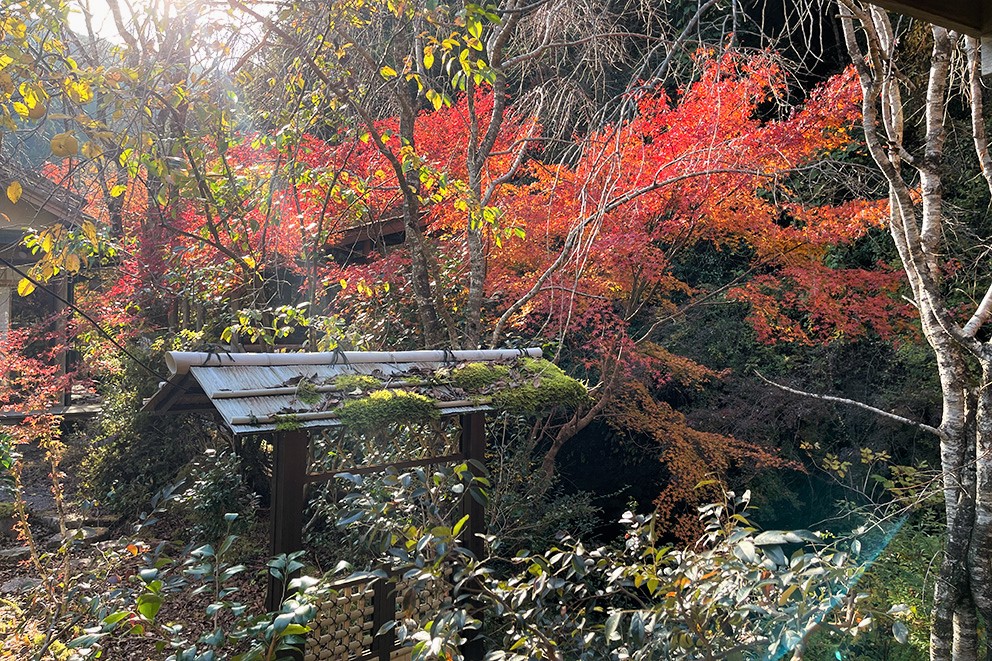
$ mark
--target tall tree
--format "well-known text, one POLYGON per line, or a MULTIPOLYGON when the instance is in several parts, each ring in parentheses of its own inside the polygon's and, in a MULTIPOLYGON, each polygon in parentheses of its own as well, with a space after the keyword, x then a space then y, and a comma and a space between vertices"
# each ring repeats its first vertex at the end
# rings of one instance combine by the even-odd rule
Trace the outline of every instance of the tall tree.
POLYGON ((974 168, 992 189, 992 159, 989 154, 977 41, 936 26, 929 29, 931 48, 924 98, 914 97, 902 72, 906 59, 907 21, 895 25, 883 9, 854 0, 839 0, 845 43, 859 74, 863 93, 863 125, 868 149, 888 184, 890 209, 888 227, 904 269, 924 335, 935 356, 944 403, 938 428, 923 426, 939 438, 947 532, 947 542, 935 589, 930 658, 968 660, 988 657, 992 636, 985 634, 984 653, 979 642, 980 622, 992 623, 992 388, 992 349, 986 325, 992 312, 992 288, 986 289, 987 254, 977 259, 969 257, 983 242, 958 223, 947 192, 951 175, 945 154, 949 124, 960 102, 971 120, 974 168), (952 84, 952 62, 958 53, 966 64, 964 97, 957 95, 952 84), (961 287, 976 288, 967 281, 979 282, 977 294, 970 300, 960 296, 961 287), (971 264, 975 270, 960 274, 962 264, 971 264))

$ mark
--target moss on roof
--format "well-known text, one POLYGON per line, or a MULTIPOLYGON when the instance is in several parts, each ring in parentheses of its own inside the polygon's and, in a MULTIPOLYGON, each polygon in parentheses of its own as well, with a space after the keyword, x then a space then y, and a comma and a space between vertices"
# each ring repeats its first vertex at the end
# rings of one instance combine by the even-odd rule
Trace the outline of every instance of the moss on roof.
POLYGON ((368 432, 382 427, 383 423, 413 423, 439 419, 440 412, 431 399, 415 392, 395 389, 382 389, 371 392, 366 396, 346 401, 339 409, 339 418, 344 425, 358 432, 368 432))
POLYGON ((286 409, 279 416, 280 429, 298 425, 297 414, 325 411, 338 417, 344 425, 358 432, 366 432, 381 428, 384 424, 423 422, 440 418, 439 404, 459 402, 464 405, 486 407, 516 415, 535 416, 558 410, 576 409, 587 403, 589 396, 585 386, 547 360, 521 356, 515 359, 490 362, 474 362, 430 367, 419 365, 389 376, 358 374, 342 374, 318 384, 305 379, 297 384, 296 400, 303 407, 286 409))
POLYGON ((575 409, 588 402, 589 396, 586 387, 580 382, 564 373, 559 367, 546 360, 523 357, 518 361, 515 382, 492 393, 492 408, 514 414, 534 415, 546 412, 556 408, 575 409))
POLYGON ((468 392, 477 393, 487 389, 501 381, 509 378, 512 372, 507 365, 482 362, 472 362, 456 367, 450 371, 450 380, 453 385, 468 392))

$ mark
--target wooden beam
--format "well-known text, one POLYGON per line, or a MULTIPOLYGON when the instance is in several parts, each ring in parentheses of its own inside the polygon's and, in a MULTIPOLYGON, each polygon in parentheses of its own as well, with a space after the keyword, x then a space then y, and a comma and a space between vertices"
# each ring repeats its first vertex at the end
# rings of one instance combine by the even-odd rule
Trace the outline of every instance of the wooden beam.
MULTIPOLYGON (((305 503, 305 490, 309 444, 309 434, 302 430, 280 432, 274 442, 271 499, 271 555, 288 554, 302 549, 303 518, 305 503)), ((285 588, 283 582, 270 575, 265 605, 269 611, 276 611, 280 607, 285 588)))
POLYGON ((873 4, 888 10, 921 19, 934 24, 951 29, 979 38, 986 29, 986 22, 992 6, 992 0, 868 0, 873 4))

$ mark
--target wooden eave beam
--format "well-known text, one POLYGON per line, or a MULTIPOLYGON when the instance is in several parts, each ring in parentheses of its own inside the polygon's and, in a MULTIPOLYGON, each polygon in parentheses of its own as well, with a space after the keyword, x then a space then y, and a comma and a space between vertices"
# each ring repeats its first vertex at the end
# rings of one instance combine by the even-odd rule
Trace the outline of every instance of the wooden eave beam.
POLYGON ((873 4, 888 10, 917 18, 976 37, 980 37, 992 30, 992 0, 868 0, 873 4))

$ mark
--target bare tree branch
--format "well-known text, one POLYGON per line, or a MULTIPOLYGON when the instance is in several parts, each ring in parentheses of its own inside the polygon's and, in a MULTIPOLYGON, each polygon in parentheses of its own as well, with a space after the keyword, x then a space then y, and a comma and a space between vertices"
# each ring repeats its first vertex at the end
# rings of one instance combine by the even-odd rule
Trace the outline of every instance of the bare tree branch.
POLYGON ((940 438, 945 438, 945 434, 939 429, 930 425, 875 407, 859 401, 843 397, 814 393, 793 388, 770 380, 754 369, 755 374, 764 382, 783 391, 809 398, 843 404, 865 410, 885 418, 906 424, 935 435, 940 438))

